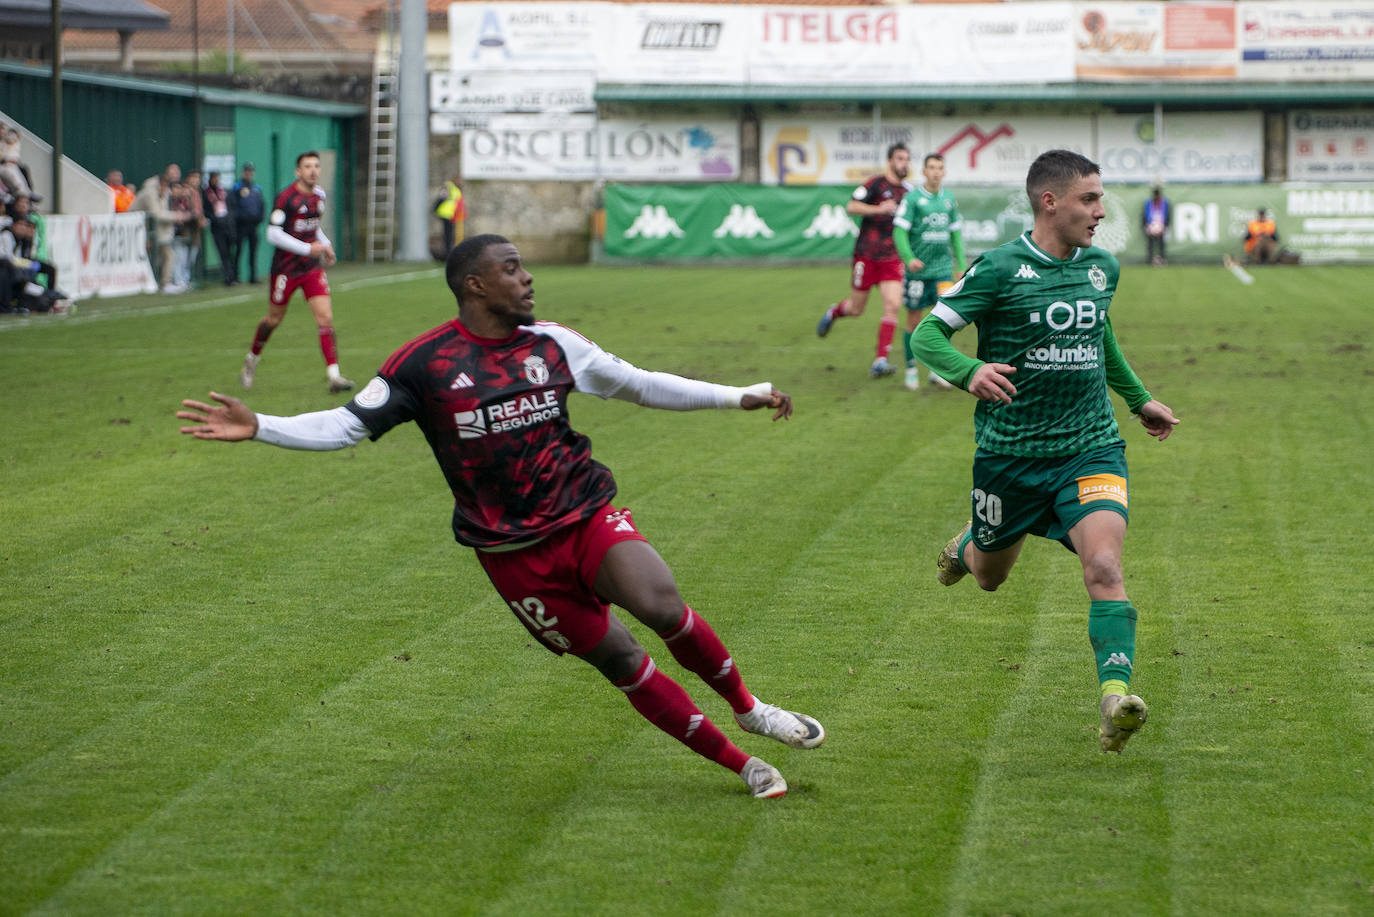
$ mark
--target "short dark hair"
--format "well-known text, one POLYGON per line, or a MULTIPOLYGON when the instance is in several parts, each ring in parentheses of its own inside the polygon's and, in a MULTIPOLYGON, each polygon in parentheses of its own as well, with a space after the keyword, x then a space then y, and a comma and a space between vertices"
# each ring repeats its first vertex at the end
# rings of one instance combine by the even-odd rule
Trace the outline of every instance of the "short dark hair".
POLYGON ((923 159, 922 163, 923 169, 932 159, 942 162, 946 159, 941 153, 928 153, 923 159))
POLYGON ((1032 164, 1027 174, 1026 189, 1033 213, 1038 213, 1040 208, 1039 198, 1046 189, 1057 194, 1063 194, 1074 181, 1080 178, 1100 173, 1100 166, 1080 154, 1068 150, 1056 149, 1041 153, 1032 164))
POLYGON ((905 143, 901 142, 892 143, 887 149, 886 154, 886 159, 890 160, 897 151, 909 151, 909 149, 905 143))
POLYGON ((487 249, 493 245, 510 244, 510 240, 498 234, 479 234, 465 239, 451 250, 446 259, 445 272, 446 282, 460 304, 463 300, 462 285, 465 277, 478 272, 484 260, 487 249))
POLYGON ((309 150, 299 154, 296 160, 296 166, 299 167, 304 159, 311 157, 318 159, 322 158, 321 157, 319 152, 315 150, 309 150))

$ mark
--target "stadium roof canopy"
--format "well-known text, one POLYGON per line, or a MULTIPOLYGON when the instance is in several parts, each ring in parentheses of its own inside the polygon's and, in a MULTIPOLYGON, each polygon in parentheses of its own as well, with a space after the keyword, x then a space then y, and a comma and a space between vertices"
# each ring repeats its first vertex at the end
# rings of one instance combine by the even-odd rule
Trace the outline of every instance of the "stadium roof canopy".
MULTIPOLYGON (((59 8, 62 28, 116 31, 160 31, 169 29, 171 17, 166 11, 139 0, 61 0, 59 8)), ((52 0, 0 0, 0 28, 50 28, 52 21, 52 0)))
POLYGON ((1374 103, 1374 82, 1325 83, 1321 82, 1141 82, 1095 83, 1076 82, 1051 84, 1037 83, 982 85, 819 86, 773 85, 730 85, 726 86, 599 84, 594 92, 597 102, 666 102, 809 103, 962 102, 1085 103, 1128 105, 1208 106, 1212 105, 1374 103))

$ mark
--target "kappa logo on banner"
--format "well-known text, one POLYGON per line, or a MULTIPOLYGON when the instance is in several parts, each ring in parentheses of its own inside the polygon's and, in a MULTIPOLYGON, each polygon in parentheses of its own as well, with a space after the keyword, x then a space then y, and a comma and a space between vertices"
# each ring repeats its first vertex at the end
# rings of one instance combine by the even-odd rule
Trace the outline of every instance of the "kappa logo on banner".
POLYGON ((714 238, 721 238, 728 235, 733 238, 755 238, 761 235, 766 238, 773 238, 775 233, 757 213, 752 205, 733 204, 728 214, 719 226, 713 232, 714 238))
POLYGON ((810 224, 803 232, 803 238, 838 238, 858 235, 858 228, 843 206, 823 204, 810 224))
POLYGON ((684 232, 677 222, 670 216, 663 205, 650 205, 646 204, 629 228, 624 233, 625 238, 661 239, 670 236, 680 238, 684 237, 684 232))

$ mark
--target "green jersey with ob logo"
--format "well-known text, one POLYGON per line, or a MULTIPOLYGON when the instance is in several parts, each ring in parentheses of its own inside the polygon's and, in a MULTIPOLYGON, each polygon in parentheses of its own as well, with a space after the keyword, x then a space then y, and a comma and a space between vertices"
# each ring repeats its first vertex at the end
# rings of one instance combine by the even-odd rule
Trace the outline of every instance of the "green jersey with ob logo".
POLYGON ((907 262, 913 257, 921 260, 925 265, 918 271, 908 275, 908 279, 947 280, 953 277, 952 234, 961 232, 962 221, 953 195, 943 189, 932 193, 923 186, 918 186, 904 196, 894 218, 894 241, 907 262), (901 244, 904 240, 909 244, 910 252, 906 253, 901 244))
POLYGON ((1118 282, 1119 264, 1113 255, 1097 247, 1075 249, 1066 259, 1054 258, 1032 242, 1029 231, 1016 240, 984 253, 940 300, 923 324, 939 320, 949 356, 964 360, 963 373, 946 377, 966 385, 980 362, 1004 363, 1017 367, 1010 378, 1017 391, 1010 404, 980 400, 975 411, 975 439, 981 448, 995 453, 1031 457, 1050 457, 1068 455, 1122 441, 1108 393, 1108 379, 1134 410, 1150 399, 1117 349, 1107 314, 1118 282), (947 336, 971 323, 978 327, 977 362, 957 354, 948 343, 947 336))

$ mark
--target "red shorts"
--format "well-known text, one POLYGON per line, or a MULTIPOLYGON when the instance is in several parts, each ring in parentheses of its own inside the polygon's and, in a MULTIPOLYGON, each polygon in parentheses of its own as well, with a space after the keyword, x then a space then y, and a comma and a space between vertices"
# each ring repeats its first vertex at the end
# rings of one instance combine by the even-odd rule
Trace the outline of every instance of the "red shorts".
POLYGON ((329 295, 330 290, 324 268, 314 268, 306 273, 299 275, 273 274, 270 279, 270 301, 277 305, 285 305, 290 299, 296 289, 301 289, 307 300, 316 296, 329 295))
POLYGON ((862 257, 857 257, 853 260, 851 279, 851 289, 865 291, 885 281, 895 281, 901 283, 904 279, 904 267, 901 259, 873 259, 862 257))
POLYGON ((580 656, 595 647, 604 637, 609 627, 609 604, 595 593, 593 584, 605 554, 615 544, 626 541, 648 541, 635 527, 629 509, 612 509, 608 504, 588 519, 565 528, 528 547, 510 551, 476 551, 477 557, 496 589, 527 629, 548 649, 557 654, 570 653, 580 656))

